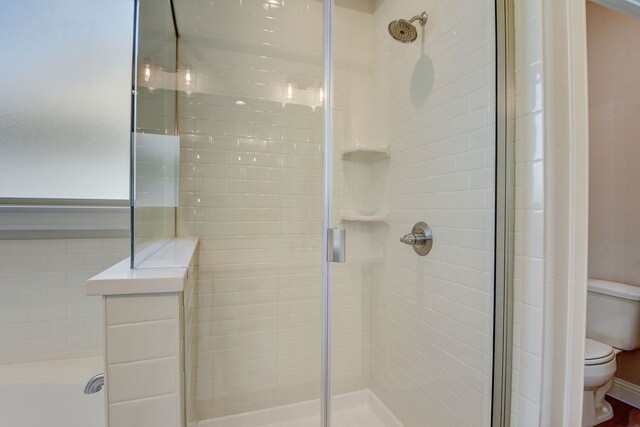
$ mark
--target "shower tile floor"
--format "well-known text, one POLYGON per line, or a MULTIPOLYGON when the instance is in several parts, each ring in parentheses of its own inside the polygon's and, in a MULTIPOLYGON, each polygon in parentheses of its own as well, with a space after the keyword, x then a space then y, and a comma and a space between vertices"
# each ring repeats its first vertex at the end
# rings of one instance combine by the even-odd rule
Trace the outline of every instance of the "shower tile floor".
MULTIPOLYGON (((213 419, 199 422, 199 427, 318 427, 320 423, 320 416, 317 412, 320 405, 316 402, 306 402, 213 419)), ((364 390, 334 397, 332 403, 334 408, 332 416, 332 427, 403 427, 401 423, 397 420, 380 400, 368 390, 364 390)))

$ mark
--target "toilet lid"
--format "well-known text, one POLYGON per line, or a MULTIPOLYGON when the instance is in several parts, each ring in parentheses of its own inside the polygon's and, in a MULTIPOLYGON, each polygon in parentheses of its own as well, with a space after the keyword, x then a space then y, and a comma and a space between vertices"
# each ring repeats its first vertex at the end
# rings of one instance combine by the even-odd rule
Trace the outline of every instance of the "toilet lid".
POLYGON ((612 347, 606 344, 591 339, 585 338, 585 365, 593 365, 605 363, 610 361, 614 359, 615 355, 612 347))

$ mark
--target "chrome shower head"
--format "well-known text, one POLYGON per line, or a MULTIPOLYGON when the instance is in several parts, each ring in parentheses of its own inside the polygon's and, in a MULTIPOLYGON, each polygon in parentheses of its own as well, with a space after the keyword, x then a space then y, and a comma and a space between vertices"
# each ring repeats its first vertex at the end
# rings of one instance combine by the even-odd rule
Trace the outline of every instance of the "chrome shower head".
POLYGON ((398 19, 390 23, 388 27, 389 33, 394 39, 403 43, 410 43, 416 40, 417 36, 417 31, 415 27, 408 21, 404 19, 398 19))
POLYGON ((414 21, 418 21, 423 28, 428 20, 428 14, 424 12, 421 14, 415 16, 409 20, 402 19, 398 19, 390 22, 388 26, 388 31, 392 38, 403 43, 411 43, 417 39, 417 31, 413 23, 414 21))

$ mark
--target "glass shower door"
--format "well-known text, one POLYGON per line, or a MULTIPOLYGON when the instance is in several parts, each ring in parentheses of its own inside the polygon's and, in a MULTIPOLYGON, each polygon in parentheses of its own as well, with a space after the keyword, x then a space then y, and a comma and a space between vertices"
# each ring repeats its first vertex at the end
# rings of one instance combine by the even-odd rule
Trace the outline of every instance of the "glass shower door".
POLYGON ((178 130, 181 148, 177 235, 200 237, 197 359, 190 368, 194 382, 188 419, 203 426, 380 426, 384 427, 491 426, 492 412, 495 228, 496 87, 495 4, 490 0, 428 1, 390 0, 244 0, 240 2, 173 0, 178 30, 178 130))
POLYGON ((321 380, 322 188, 323 86, 322 65, 322 2, 301 0, 217 1, 174 0, 179 39, 178 44, 178 127, 180 138, 180 200, 177 218, 178 235, 200 237, 198 344, 190 420, 218 426, 319 425, 321 380))
POLYGON ((164 0, 140 0, 136 4, 137 18, 135 65, 131 145, 131 154, 133 178, 131 184, 131 264, 132 268, 143 268, 145 261, 176 235, 176 217, 179 149, 180 143, 177 135, 176 102, 177 51, 178 41, 171 4, 164 0))
POLYGON ((421 427, 428 426, 490 426, 492 412, 495 195, 495 88, 495 1, 432 2, 388 0, 377 2, 337 3, 333 11, 333 117, 332 226, 345 229, 348 238, 345 264, 330 264, 331 323, 331 415, 334 427, 352 425, 421 427))

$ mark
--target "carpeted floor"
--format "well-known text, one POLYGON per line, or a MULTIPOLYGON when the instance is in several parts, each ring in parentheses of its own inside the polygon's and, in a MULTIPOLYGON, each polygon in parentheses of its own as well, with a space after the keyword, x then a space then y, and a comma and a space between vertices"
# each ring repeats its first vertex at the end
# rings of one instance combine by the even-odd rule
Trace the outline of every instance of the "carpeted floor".
POLYGON ((597 425, 597 427, 640 427, 640 409, 637 409, 625 403, 611 397, 607 395, 606 400, 612 405, 614 416, 611 420, 605 422, 597 425))

